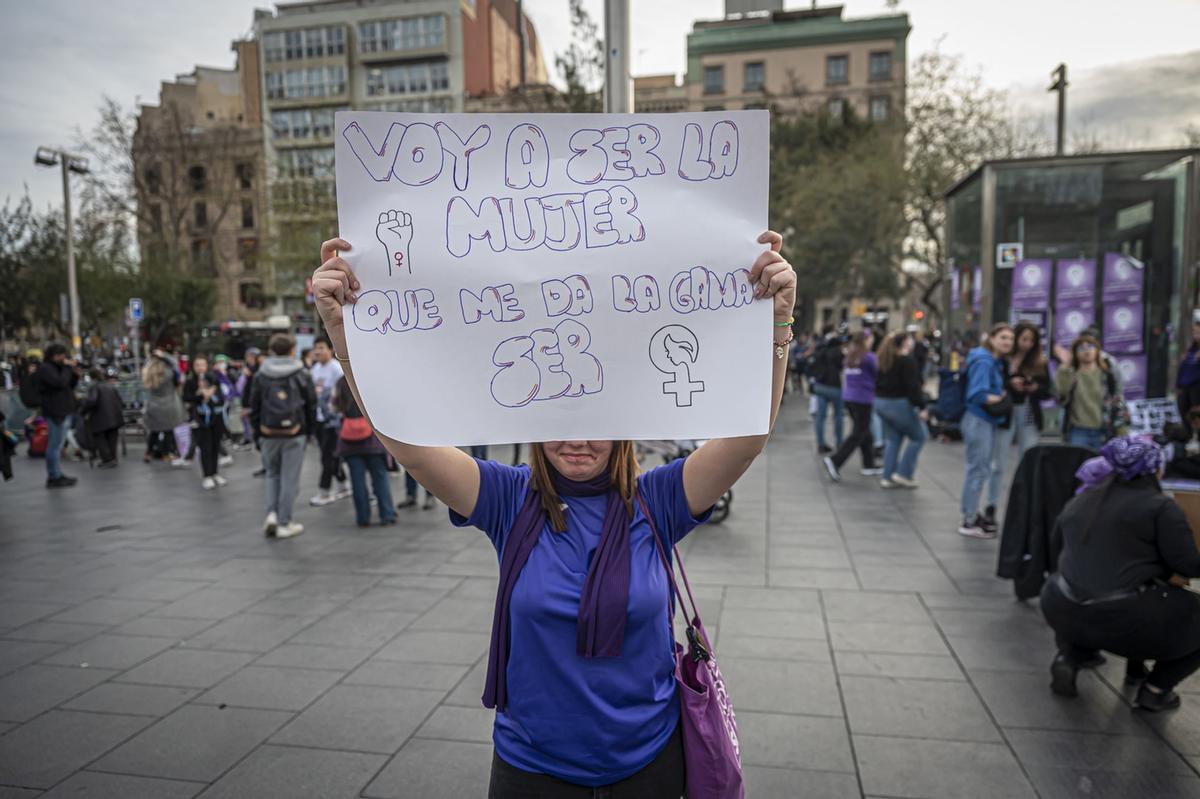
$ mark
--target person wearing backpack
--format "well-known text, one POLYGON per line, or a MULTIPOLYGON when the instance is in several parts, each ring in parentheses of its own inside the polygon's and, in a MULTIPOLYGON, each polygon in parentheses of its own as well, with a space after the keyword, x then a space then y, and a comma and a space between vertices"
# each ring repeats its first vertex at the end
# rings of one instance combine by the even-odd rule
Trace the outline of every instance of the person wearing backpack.
POLYGON ((74 389, 79 380, 79 373, 74 360, 67 359, 67 348, 58 342, 46 347, 45 359, 39 366, 34 376, 38 405, 48 425, 49 439, 46 452, 47 488, 71 487, 77 482, 76 478, 65 476, 61 470, 61 454, 66 438, 68 419, 75 411, 74 389))
POLYGON ((349 471, 356 522, 359 527, 369 527, 371 515, 367 476, 369 472, 382 526, 396 523, 397 515, 392 496, 387 466, 387 452, 355 401, 344 374, 338 380, 332 390, 331 405, 341 419, 334 454, 344 461, 349 471))
POLYGON ((260 443, 266 482, 266 517, 263 528, 267 537, 290 538, 303 532, 303 525, 292 521, 292 510, 298 493, 307 437, 313 435, 316 429, 316 395, 311 377, 301 361, 295 358, 295 339, 288 334, 274 334, 268 344, 269 356, 264 359, 251 385, 250 420, 254 434, 260 443))

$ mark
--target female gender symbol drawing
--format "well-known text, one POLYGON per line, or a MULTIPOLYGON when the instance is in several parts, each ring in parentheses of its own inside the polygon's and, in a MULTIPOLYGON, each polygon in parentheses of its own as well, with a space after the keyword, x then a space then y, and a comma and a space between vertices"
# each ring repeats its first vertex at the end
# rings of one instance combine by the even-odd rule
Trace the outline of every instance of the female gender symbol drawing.
POLYGON ((693 394, 703 392, 705 388, 704 381, 692 381, 690 367, 697 362, 699 355, 699 344, 696 335, 687 327, 680 325, 668 325, 659 329, 651 339, 649 347, 649 358, 656 369, 664 374, 670 375, 671 379, 662 384, 664 395, 674 395, 677 407, 691 407, 693 394))

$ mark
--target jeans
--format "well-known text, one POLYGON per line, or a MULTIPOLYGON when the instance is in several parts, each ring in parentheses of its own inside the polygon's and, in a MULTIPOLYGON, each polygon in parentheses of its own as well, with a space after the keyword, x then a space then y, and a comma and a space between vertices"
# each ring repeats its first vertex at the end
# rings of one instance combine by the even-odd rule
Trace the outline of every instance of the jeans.
POLYGON ((856 449, 860 449, 863 469, 873 469, 875 465, 874 460, 874 447, 871 431, 872 405, 846 401, 845 406, 851 417, 853 426, 850 434, 832 457, 833 463, 840 469, 856 449))
POLYGON ((299 491, 299 480, 304 458, 306 440, 304 435, 287 438, 261 438, 261 452, 263 465, 266 470, 266 513, 276 512, 278 524, 290 524, 294 503, 299 491))
POLYGON ((344 459, 349 471, 356 521, 360 526, 370 523, 370 499, 367 483, 367 472, 370 475, 381 521, 386 522, 396 519, 396 510, 393 503, 385 453, 371 453, 367 454, 347 455, 344 459))
POLYGON ((870 426, 873 443, 875 447, 880 448, 884 447, 884 442, 882 422, 878 414, 873 410, 871 416, 871 422, 870 426))
POLYGON ((1067 431, 1066 442, 1069 445, 1089 448, 1098 451, 1106 439, 1105 430, 1097 428, 1088 428, 1073 426, 1067 431))
POLYGON ((818 447, 826 447, 825 422, 829 406, 832 402, 834 412, 834 430, 836 447, 841 447, 843 440, 843 433, 844 407, 840 387, 833 387, 818 383, 813 383, 812 388, 817 400, 817 405, 815 421, 816 431, 816 436, 818 447))
POLYGON ((71 417, 61 419, 46 418, 48 429, 48 441, 45 459, 48 479, 57 479, 63 475, 61 468, 61 454, 66 438, 66 429, 71 417))
POLYGON ((928 437, 927 428, 918 415, 917 409, 905 398, 876 398, 874 408, 882 423, 885 446, 882 478, 889 481, 895 473, 909 480, 914 478, 919 454, 928 437), (901 446, 907 437, 908 441, 901 452, 901 446))
POLYGON ((988 487, 988 506, 999 506, 1007 469, 1008 461, 1014 440, 1017 444, 1018 452, 1017 461, 1018 465, 1027 451, 1038 444, 1040 439, 1040 431, 1033 420, 1025 417, 1026 409, 1024 405, 1017 405, 1012 421, 1007 429, 997 428, 992 471, 988 487))
POLYGON ((961 497, 961 514, 964 519, 974 519, 979 509, 980 496, 992 470, 993 455, 997 439, 997 426, 967 410, 962 417, 961 429, 966 451, 966 466, 961 497))
POLYGON ((1073 602, 1063 595, 1054 576, 1047 580, 1041 592, 1041 609, 1048 624, 1055 630, 1059 652, 1076 664, 1102 650, 1133 660, 1156 660, 1147 681, 1151 686, 1169 691, 1200 668, 1200 598, 1185 589, 1155 582, 1143 587, 1134 597, 1084 605, 1073 602))
POLYGON ((319 488, 323 491, 330 491, 335 476, 339 482, 344 482, 345 476, 340 459, 335 453, 339 436, 339 429, 335 427, 322 426, 317 435, 321 453, 322 469, 319 482, 319 488))
POLYGON ((573 784, 548 775, 526 772, 509 764, 494 753, 488 799, 650 799, 676 799, 682 795, 685 787, 685 773, 681 728, 678 726, 662 751, 644 768, 623 780, 609 785, 594 788, 573 784))

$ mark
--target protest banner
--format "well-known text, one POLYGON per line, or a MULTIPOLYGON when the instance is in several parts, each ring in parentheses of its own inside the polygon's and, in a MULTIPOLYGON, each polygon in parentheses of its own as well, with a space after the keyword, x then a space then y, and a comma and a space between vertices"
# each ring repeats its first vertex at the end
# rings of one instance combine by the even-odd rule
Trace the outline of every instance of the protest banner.
POLYGON ((357 303, 343 308, 349 352, 365 407, 380 433, 415 445, 460 445, 567 439, 705 438, 766 433, 773 350, 770 344, 771 302, 754 302, 748 269, 765 248, 755 240, 767 226, 768 113, 761 111, 653 115, 421 114, 340 111, 335 118, 335 157, 340 235, 354 246, 345 256, 362 283, 357 303))

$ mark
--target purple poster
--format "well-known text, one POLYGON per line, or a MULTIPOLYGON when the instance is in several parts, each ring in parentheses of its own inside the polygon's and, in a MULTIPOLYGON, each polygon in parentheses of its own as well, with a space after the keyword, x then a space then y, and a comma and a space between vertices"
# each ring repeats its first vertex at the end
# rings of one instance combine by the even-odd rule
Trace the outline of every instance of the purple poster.
POLYGON ((1128 301, 1126 302, 1106 302, 1104 310, 1104 328, 1103 346, 1106 351, 1112 353, 1141 353, 1143 349, 1143 307, 1140 301, 1128 301))
POLYGON ((972 289, 971 293, 972 301, 972 311, 976 313, 980 312, 982 307, 983 283, 982 267, 977 267, 973 268, 972 279, 972 289))
POLYGON ((1125 398, 1129 400, 1144 399, 1146 395, 1146 385, 1147 359, 1146 355, 1127 355, 1114 358, 1119 380, 1125 398))
POLYGON ((1056 303, 1055 320, 1055 343, 1069 347, 1076 338, 1087 328, 1095 323, 1095 311, 1090 299, 1077 301, 1065 301, 1060 298, 1056 303))
POLYGON ((1102 296, 1105 304, 1116 301, 1131 301, 1141 303, 1143 296, 1144 265, 1137 259, 1117 253, 1105 253, 1102 296))
POLYGON ((1095 282, 1096 262, 1092 259, 1070 259, 1058 261, 1056 267, 1056 305, 1063 306, 1069 302, 1077 304, 1084 299, 1090 304, 1094 304, 1095 296, 1095 282))
POLYGON ((960 278, 960 272, 955 268, 950 274, 950 306, 951 310, 958 310, 960 306, 961 295, 960 278))
POLYGON ((1047 259, 1030 259, 1017 262, 1013 273, 1012 296, 1011 304, 1013 309, 1029 310, 1046 309, 1049 303, 1051 276, 1051 261, 1047 259))

